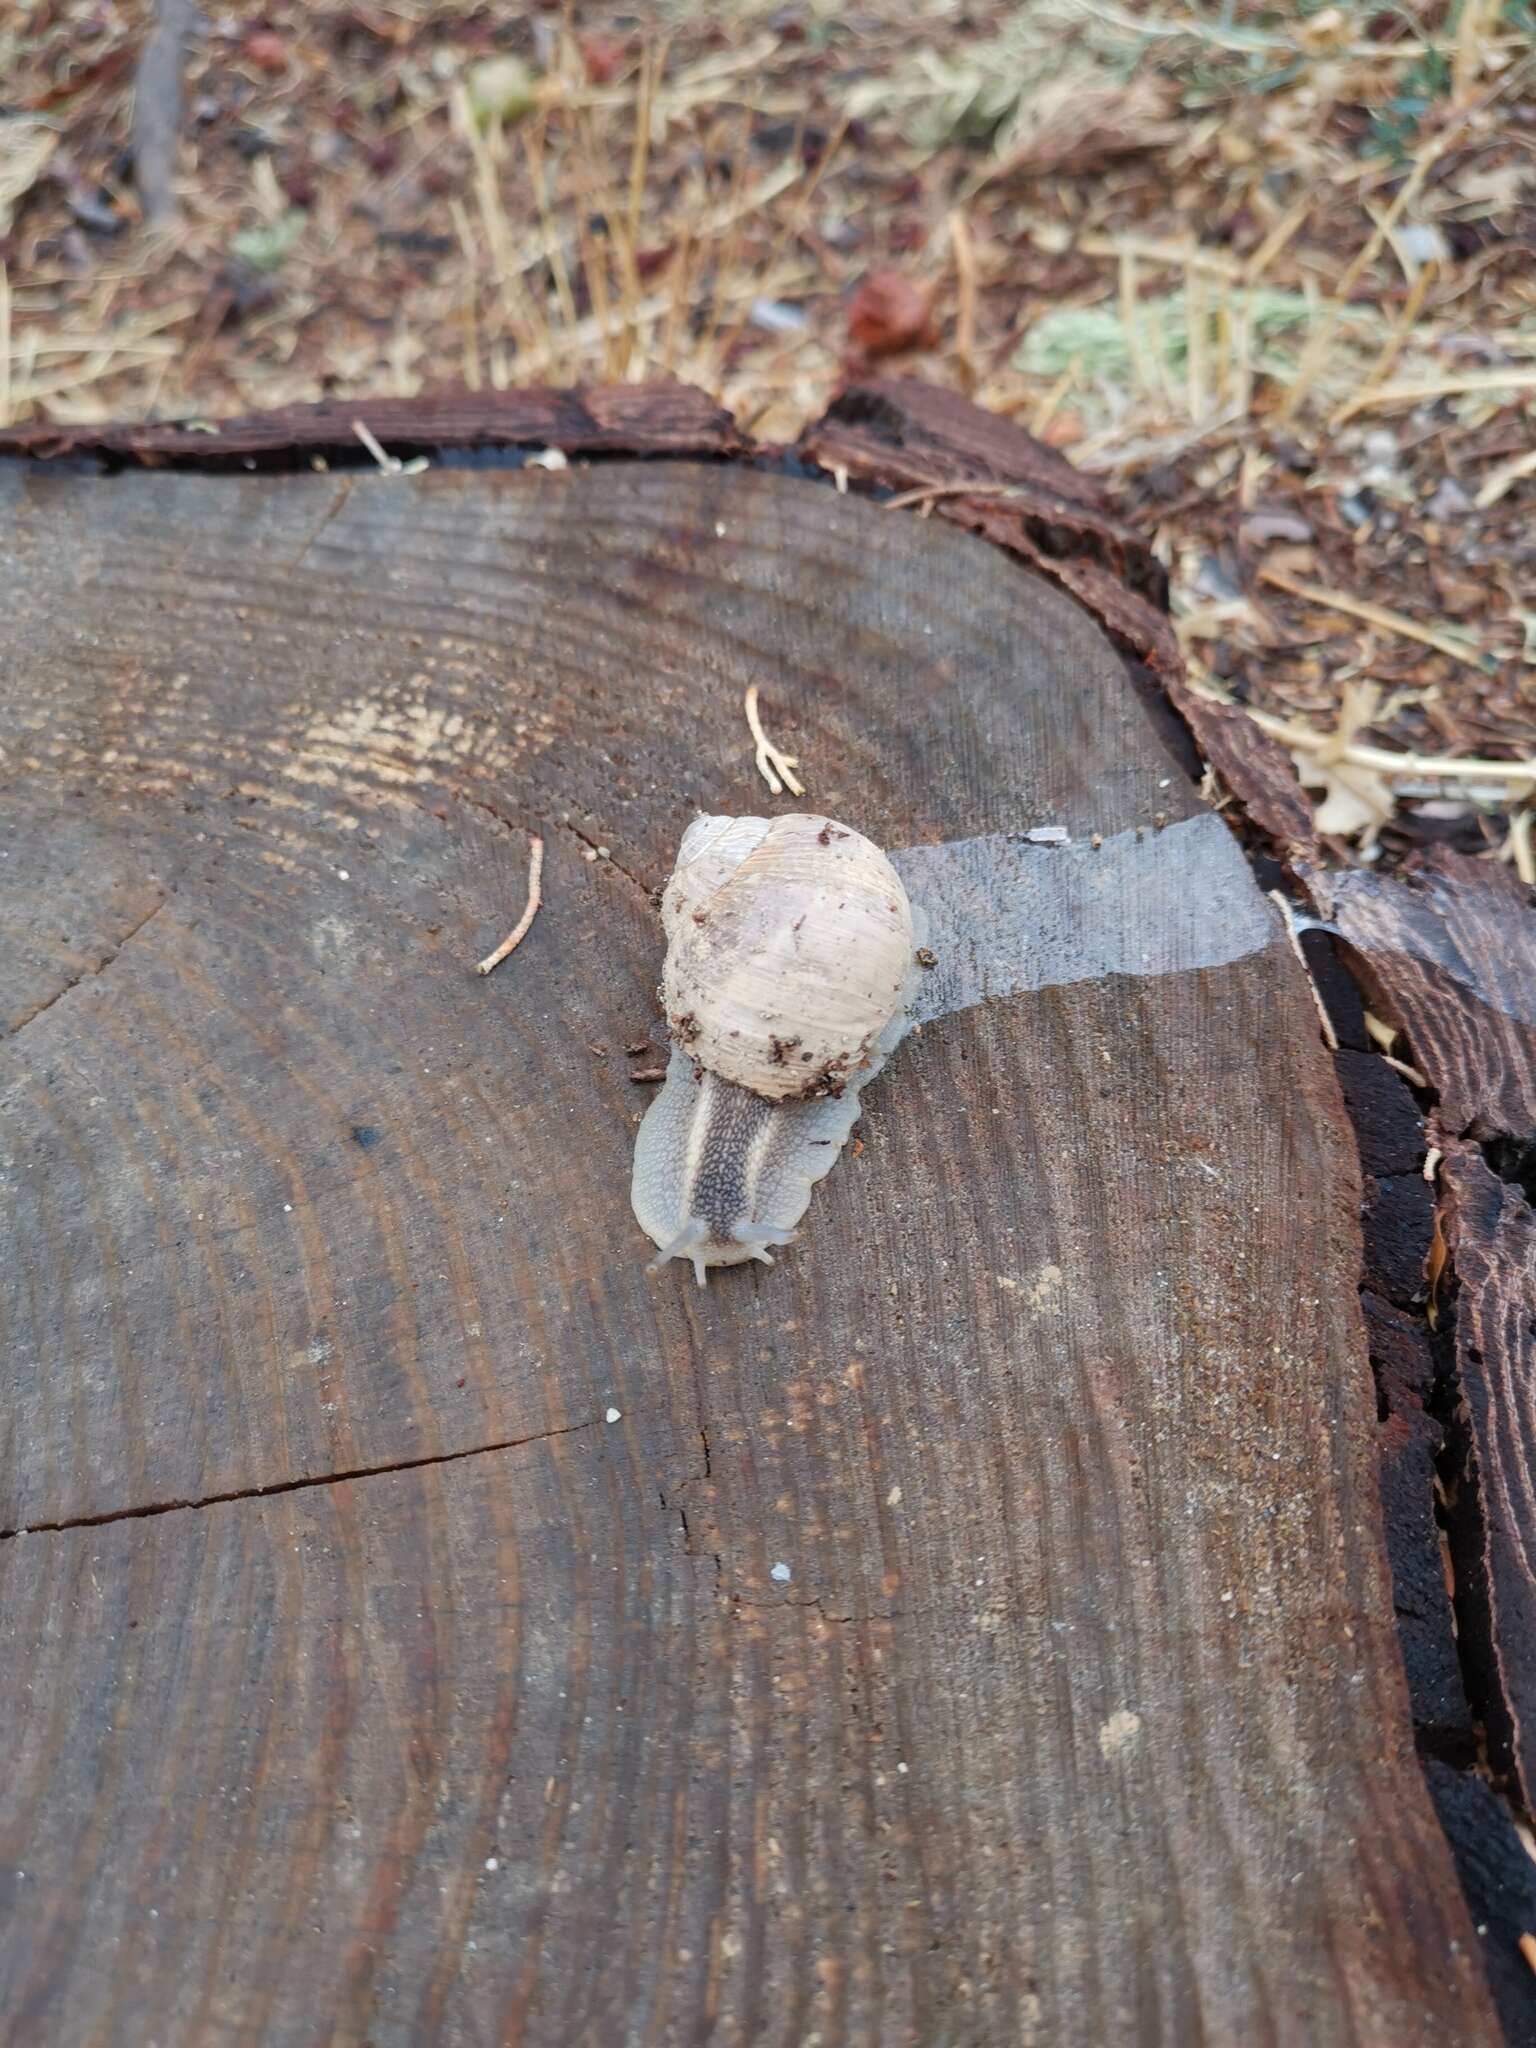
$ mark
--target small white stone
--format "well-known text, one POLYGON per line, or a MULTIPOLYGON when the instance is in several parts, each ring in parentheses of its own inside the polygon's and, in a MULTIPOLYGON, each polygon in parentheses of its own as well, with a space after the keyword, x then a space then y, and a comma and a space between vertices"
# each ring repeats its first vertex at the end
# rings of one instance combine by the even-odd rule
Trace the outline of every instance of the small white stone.
POLYGON ((338 878, 344 881, 350 880, 350 875, 348 870, 344 869, 337 869, 338 878))
POLYGON ((493 1856, 486 1858, 484 1868, 489 1872, 495 1872, 499 1867, 499 1863, 497 1858, 493 1856))
POLYGON ((780 1561, 775 1563, 771 1569, 770 1576, 775 1582, 786 1583, 792 1579, 791 1567, 788 1563, 780 1561))
POLYGON ((617 1423, 621 1418, 621 1410, 610 1405, 605 1412, 605 1420, 610 1424, 617 1423))

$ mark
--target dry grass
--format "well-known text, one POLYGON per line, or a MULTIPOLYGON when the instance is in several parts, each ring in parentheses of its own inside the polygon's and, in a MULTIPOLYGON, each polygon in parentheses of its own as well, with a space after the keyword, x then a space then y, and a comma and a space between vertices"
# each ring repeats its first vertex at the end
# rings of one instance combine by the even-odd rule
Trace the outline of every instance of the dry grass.
POLYGON ((604 8, 537 14, 508 28, 422 0, 220 17, 191 53, 176 226, 153 235, 137 224, 127 149, 145 0, 79 21, 57 0, 0 34, 15 113, 1 138, 0 419, 205 416, 319 396, 676 374, 706 386, 760 436, 790 438, 859 363, 848 339, 849 300, 870 271, 898 270, 931 305, 932 339, 894 359, 1018 420, 1115 482, 1157 537, 1191 667, 1207 688, 1260 708, 1319 773, 1359 750, 1414 759, 1364 782, 1347 840, 1357 855, 1406 832, 1529 853, 1503 819, 1536 750, 1529 515, 1536 489, 1536 290, 1527 255, 1536 209, 1536 134, 1530 16, 1493 0, 1419 10, 1118 7, 1052 0, 1005 9, 739 5, 722 21, 676 4, 640 36, 604 8), (525 105, 488 108, 485 67, 514 54, 528 66, 525 105), (1438 787, 1441 756, 1480 762, 1438 787))

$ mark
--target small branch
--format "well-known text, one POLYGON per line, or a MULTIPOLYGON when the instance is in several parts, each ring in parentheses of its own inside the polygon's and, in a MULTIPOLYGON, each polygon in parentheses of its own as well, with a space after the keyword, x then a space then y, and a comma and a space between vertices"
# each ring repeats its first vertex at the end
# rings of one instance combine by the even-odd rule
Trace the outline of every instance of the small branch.
MULTIPOLYGON (((1322 732, 1298 720, 1283 718, 1245 706, 1247 716, 1263 731, 1300 753, 1319 754, 1387 775, 1415 779, 1448 781, 1463 780, 1497 782, 1523 790, 1536 783, 1536 759, 1514 761, 1465 756, 1446 756, 1403 753, 1355 741, 1338 747, 1336 734, 1322 732)), ((1214 702, 1231 701, 1207 692, 1199 692, 1214 702)))
POLYGON ((530 835, 530 857, 527 901, 519 920, 507 937, 489 954, 477 964, 477 973, 487 975, 517 948, 529 930, 540 907, 544 841, 537 835, 530 835))
POLYGON ((1528 803, 1515 810, 1511 816, 1506 841, 1499 858, 1512 862, 1521 881, 1528 886, 1536 886, 1536 858, 1533 854, 1532 835, 1533 811, 1528 803))
POLYGON ((1301 967, 1318 1016, 1323 1040, 1329 1051, 1337 1052, 1340 1048, 1337 1034, 1300 942, 1299 933, 1290 903, 1280 890, 1274 889, 1267 892, 1279 909, 1289 943, 1301 967))
POLYGON ((182 80, 184 49, 194 18, 193 0, 159 0, 154 12, 154 22, 144 42, 135 74, 132 137, 134 176, 146 225, 152 228, 165 224, 174 212, 173 172, 183 104, 182 80))
POLYGON ((1536 472, 1536 449, 1532 449, 1490 473, 1477 493, 1474 502, 1479 511, 1489 509, 1503 498, 1515 483, 1536 472))
POLYGON ((957 312, 954 346, 955 359, 961 373, 962 385, 967 396, 973 394, 977 380, 975 353, 977 289, 977 264, 973 239, 964 212, 957 208, 949 215, 948 226, 957 284, 957 312))
POLYGON ((754 684, 747 689, 744 701, 745 714, 756 749, 756 765, 773 795, 777 796, 787 789, 795 797, 804 797, 805 789, 794 773, 799 757, 785 755, 770 741, 763 728, 758 708, 759 688, 754 684))
POLYGON ((883 501, 883 510, 900 510, 913 506, 930 504, 950 497, 989 496, 1012 497, 1018 495, 1017 485, 1009 483, 979 479, 967 482, 944 483, 914 488, 883 501))
POLYGON ((355 419, 352 423, 353 433, 377 464, 382 474, 393 476, 420 474, 429 467, 428 459, 421 455, 405 461, 388 453, 363 421, 355 419))
POLYGON ((1484 648, 1469 645, 1448 631, 1423 625, 1404 615, 1351 595, 1298 581, 1276 568, 1264 568, 1259 572, 1263 581, 1306 601, 1357 618, 1384 631, 1422 643, 1467 666, 1485 673, 1495 665, 1493 656, 1484 648))

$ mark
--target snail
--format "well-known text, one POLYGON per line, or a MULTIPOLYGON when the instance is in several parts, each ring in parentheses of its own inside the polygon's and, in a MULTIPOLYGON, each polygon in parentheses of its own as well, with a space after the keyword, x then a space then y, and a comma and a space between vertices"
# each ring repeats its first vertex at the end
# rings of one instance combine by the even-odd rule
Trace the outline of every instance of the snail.
POLYGON ((829 1171, 859 1116, 859 1094, 905 1033, 917 980, 918 919, 894 865, 872 841, 843 824, 815 815, 789 814, 772 819, 701 816, 687 829, 661 903, 667 947, 662 990, 673 1048, 665 1080, 637 1135, 632 1184, 633 1213, 658 1248, 652 1274, 676 1256, 690 1259, 702 1287, 709 1267, 773 1260, 771 1249, 791 1243, 816 1183, 829 1171))

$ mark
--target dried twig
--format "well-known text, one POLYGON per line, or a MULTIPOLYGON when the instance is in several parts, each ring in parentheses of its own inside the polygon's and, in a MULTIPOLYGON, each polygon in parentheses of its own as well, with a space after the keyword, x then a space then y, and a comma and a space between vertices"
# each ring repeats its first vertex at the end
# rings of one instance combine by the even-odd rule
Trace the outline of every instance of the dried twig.
POLYGON ((977 379, 976 346, 977 260, 970 228, 963 211, 957 208, 949 216, 948 227, 957 285, 957 311, 953 352, 966 395, 974 393, 977 379))
POLYGON ((1298 720, 1282 718, 1249 706, 1247 714, 1264 732, 1283 741, 1288 747, 1304 753, 1327 753, 1334 758, 1387 775, 1416 779, 1489 781, 1526 788, 1536 784, 1536 760, 1498 760, 1466 756, 1431 756, 1408 752, 1402 753, 1356 741, 1337 747, 1337 734, 1324 733, 1298 720))
POLYGON ((386 451, 363 421, 355 419, 352 423, 353 433, 377 464, 382 474, 395 476, 420 474, 430 466, 425 456, 417 456, 407 461, 391 455, 386 451))
POLYGON ((1500 858, 1513 864, 1522 882, 1528 886, 1536 886, 1536 855, 1533 855, 1532 828, 1536 814, 1527 803, 1516 809, 1510 817, 1509 828, 1504 847, 1500 851, 1500 858))
POLYGON ((793 772, 799 758, 783 754, 769 739, 762 725, 758 708, 759 688, 754 684, 746 690, 744 702, 745 715, 756 747, 756 765, 773 795, 780 795, 785 788, 795 797, 804 797, 805 789, 793 772))
POLYGON ((1532 449, 1504 464, 1490 473, 1476 494, 1474 504, 1479 511, 1488 510, 1505 496, 1515 483, 1536 472, 1536 449, 1532 449))
POLYGON ((1506 369, 1433 377, 1364 391, 1335 415, 1332 424, 1336 425, 1360 412, 1395 405, 1411 405, 1442 397, 1522 391, 1536 388, 1536 369, 1522 366, 1512 366, 1506 369))
POLYGON ((1493 657, 1485 648, 1467 644, 1446 631, 1423 625, 1406 616, 1363 599, 1296 580, 1277 568, 1265 567, 1260 570, 1261 580, 1304 600, 1358 619, 1385 631, 1429 646, 1455 660, 1485 673, 1493 664, 1493 657))
POLYGON ((1291 947, 1302 969, 1318 1015, 1322 1037, 1327 1048, 1336 1053, 1339 1049, 1339 1041, 1333 1024, 1320 992, 1313 978, 1311 968, 1300 942, 1299 932, 1292 907, 1282 891, 1274 889, 1267 892, 1280 911, 1285 931, 1291 947))
POLYGON ((1429 172, 1458 138, 1467 117, 1464 111, 1454 122, 1420 149, 1406 179, 1357 255, 1346 268, 1320 318, 1311 329, 1297 371, 1281 409, 1280 418, 1287 421, 1294 417, 1323 364, 1333 335, 1347 307, 1355 285, 1374 260, 1407 208, 1415 199, 1429 172))
POLYGON ((513 929, 497 947, 477 964, 477 973, 487 975, 518 946, 532 925, 541 903, 541 883, 544 843, 539 835, 530 835, 530 851, 527 901, 520 917, 513 929))
POLYGON ((999 496, 1005 498, 1018 495, 1018 487, 1014 484, 981 480, 967 482, 945 483, 913 488, 882 501, 883 509, 896 510, 933 503, 946 498, 961 496, 999 496))
POLYGON ((1420 1070, 1409 1063, 1384 1052, 1380 1055, 1384 1063, 1407 1079, 1411 1085, 1422 1091, 1428 1090, 1430 1084, 1427 1078, 1420 1070))
POLYGON ((167 223, 174 211, 173 172, 183 104, 182 78, 184 50, 194 19, 193 0, 157 0, 152 28, 146 37, 135 76, 132 142, 135 179, 146 224, 152 228, 167 223))

